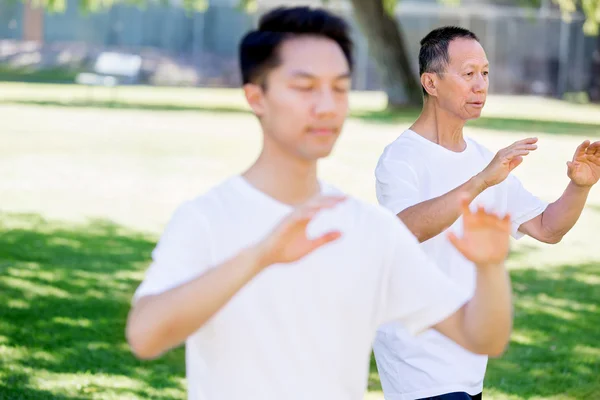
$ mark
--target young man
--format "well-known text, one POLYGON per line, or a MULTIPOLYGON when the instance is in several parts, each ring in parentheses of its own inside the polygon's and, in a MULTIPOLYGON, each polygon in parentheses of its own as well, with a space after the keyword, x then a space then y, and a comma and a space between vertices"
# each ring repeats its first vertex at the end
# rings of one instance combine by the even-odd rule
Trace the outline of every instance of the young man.
MULTIPOLYGON (((521 140, 500 151, 495 155, 473 140, 463 136, 463 128, 467 120, 479 117, 487 96, 489 66, 485 53, 476 36, 470 31, 454 27, 443 27, 430 32, 421 42, 419 65, 425 101, 422 113, 416 122, 384 150, 375 171, 378 202, 396 214, 421 243, 421 247, 447 275, 469 293, 476 292, 476 268, 470 260, 457 252, 442 231, 461 232, 462 226, 460 197, 465 195, 473 207, 483 206, 487 211, 513 215, 511 231, 513 237, 518 238, 526 234, 546 243, 557 243, 575 224, 584 206, 590 188, 600 178, 600 143, 584 142, 576 151, 573 161, 568 163, 568 172, 571 182, 560 199, 549 205, 530 194, 510 172, 519 165, 528 153, 536 149, 536 139, 521 140)), ((379 331, 373 347, 386 400, 443 399, 481 398, 487 361, 486 355, 475 355, 432 329, 414 338, 400 324, 388 324, 379 331)))
POLYGON ((509 279, 503 265, 509 242, 509 221, 481 211, 472 214, 466 209, 468 225, 462 238, 451 237, 457 248, 478 265, 477 292, 470 302, 427 258, 415 239, 399 220, 384 208, 345 198, 339 191, 317 178, 317 161, 329 155, 339 135, 348 110, 352 56, 351 41, 344 21, 322 10, 303 8, 280 8, 262 17, 258 30, 248 33, 241 42, 240 59, 246 99, 259 119, 265 137, 262 152, 254 164, 240 176, 234 176, 177 209, 153 253, 153 262, 135 295, 125 334, 133 351, 139 358, 152 359, 185 342, 189 399, 287 399, 361 400, 366 387, 370 352, 377 326, 387 321, 397 321, 413 335, 430 326, 474 352, 499 355, 507 343, 511 327, 511 293, 509 279))

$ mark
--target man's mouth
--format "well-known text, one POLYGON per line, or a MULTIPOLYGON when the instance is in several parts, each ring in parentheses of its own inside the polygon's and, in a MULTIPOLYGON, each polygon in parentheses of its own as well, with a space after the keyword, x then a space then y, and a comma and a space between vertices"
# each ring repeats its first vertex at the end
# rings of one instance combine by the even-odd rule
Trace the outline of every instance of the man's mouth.
POLYGON ((316 136, 328 136, 332 135, 336 133, 336 130, 332 128, 309 128, 309 133, 316 136))

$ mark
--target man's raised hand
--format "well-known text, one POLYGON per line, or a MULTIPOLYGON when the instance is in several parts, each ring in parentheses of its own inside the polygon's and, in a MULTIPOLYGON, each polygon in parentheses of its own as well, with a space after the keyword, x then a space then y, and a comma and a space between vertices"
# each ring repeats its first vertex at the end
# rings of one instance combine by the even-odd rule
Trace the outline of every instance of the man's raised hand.
POLYGON ((499 150, 487 167, 477 175, 485 182, 486 187, 490 187, 498 184, 505 180, 508 176, 516 167, 522 163, 523 157, 538 148, 536 147, 537 138, 529 138, 516 142, 506 148, 499 150))
POLYGON ((471 212, 467 201, 465 200, 462 205, 463 209, 463 237, 459 238, 452 232, 448 233, 448 238, 455 248, 465 257, 478 266, 499 265, 503 264, 508 254, 510 241, 509 237, 510 233, 510 218, 508 214, 503 218, 487 212, 480 206, 476 212, 471 212))
POLYGON ((308 225, 319 212, 325 209, 329 209, 334 207, 346 199, 344 196, 317 196, 306 203, 296 208, 286 217, 277 226, 263 241, 258 244, 257 249, 259 253, 260 267, 264 268, 270 265, 280 263, 288 263, 296 261, 302 258, 317 249, 341 237, 341 233, 337 231, 331 231, 313 239, 307 237, 306 229, 308 225))

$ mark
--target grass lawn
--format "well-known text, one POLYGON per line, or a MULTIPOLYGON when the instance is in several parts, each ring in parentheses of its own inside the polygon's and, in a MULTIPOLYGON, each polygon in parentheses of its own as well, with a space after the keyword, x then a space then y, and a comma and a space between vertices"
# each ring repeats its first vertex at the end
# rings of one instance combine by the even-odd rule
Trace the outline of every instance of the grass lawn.
MULTIPOLYGON (((185 399, 185 384, 182 348, 154 362, 140 362, 130 355, 124 340, 124 323, 133 291, 142 277, 153 246, 167 219, 179 203, 200 193, 222 179, 246 168, 260 150, 260 135, 254 118, 238 109, 244 107, 236 91, 212 90, 123 88, 116 103, 98 99, 93 106, 73 97, 86 93, 84 88, 71 86, 0 84, 2 125, 0 132, 0 359, 0 399, 185 399)), ((600 399, 600 261, 597 234, 600 223, 600 189, 595 188, 576 228, 558 246, 543 245, 527 238, 515 243, 509 263, 514 284, 516 320, 511 346, 504 356, 489 363, 486 386, 486 399, 600 399)), ((484 120, 470 125, 466 132, 494 151, 526 136, 538 135, 540 148, 529 156, 516 172, 530 190, 550 202, 560 195, 567 183, 565 163, 583 138, 600 139, 600 109, 590 106, 577 106, 550 100, 492 97, 484 120)), ((323 177, 361 199, 374 203, 373 168, 383 147, 397 136, 415 115, 414 109, 399 117, 380 112, 383 101, 378 93, 353 94, 354 112, 332 157, 321 163, 323 177)), ((378 376, 373 362, 366 399, 382 399, 378 376)))

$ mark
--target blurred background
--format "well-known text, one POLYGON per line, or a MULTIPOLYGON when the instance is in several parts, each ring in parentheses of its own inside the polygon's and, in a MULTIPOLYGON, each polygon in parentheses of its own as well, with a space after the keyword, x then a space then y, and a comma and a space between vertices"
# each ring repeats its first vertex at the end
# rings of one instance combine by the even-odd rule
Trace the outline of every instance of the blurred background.
MULTIPOLYGON (((4 0, 0 3, 1 79, 72 83, 79 73, 91 71, 104 51, 139 55, 142 62, 131 69, 122 83, 178 86, 239 87, 240 76, 237 66, 237 45, 244 33, 253 26, 264 11, 283 2, 271 0, 242 1, 238 0, 179 0, 118 2, 98 0, 44 0, 46 8, 36 7, 34 3, 4 0)), ((561 98, 570 93, 589 92, 593 75, 600 72, 593 54, 598 45, 597 36, 585 35, 586 15, 575 7, 571 13, 568 4, 578 5, 576 1, 527 0, 515 1, 469 0, 440 2, 435 0, 365 1, 330 0, 324 3, 351 21, 355 33, 356 53, 355 90, 390 90, 388 81, 405 82, 404 75, 416 77, 419 41, 429 30, 442 25, 458 25, 475 31, 485 48, 494 70, 491 80, 490 92, 501 94, 537 94, 561 98), (391 52, 398 60, 381 73, 377 67, 390 57, 386 52, 391 52), (394 45, 400 39, 405 45, 384 49, 387 45, 394 45), (388 21, 396 22, 396 26, 387 26, 388 21), (402 60, 410 70, 405 71, 402 60)), ((589 9, 587 33, 595 33, 596 9, 589 9)), ((301 1, 289 0, 286 4, 323 5, 323 0, 301 1)), ((421 99, 405 92, 405 97, 417 103, 421 99)), ((402 88, 393 101, 402 102, 402 88)))
MULTIPOLYGON (((175 208, 233 174, 241 172, 254 160, 261 148, 260 128, 241 95, 237 56, 238 40, 273 6, 301 4, 324 6, 347 18, 352 27, 356 54, 350 115, 333 156, 321 162, 321 177, 367 202, 375 203, 374 168, 382 150, 418 117, 422 100, 417 74, 419 41, 433 28, 453 24, 473 30, 481 40, 491 64, 490 93, 481 118, 469 122, 464 131, 494 152, 531 135, 539 138, 539 147, 514 172, 531 192, 550 202, 560 197, 568 182, 565 165, 583 139, 600 140, 600 0, 400 0, 269 1, 265 0, 40 0, 34 1, 0 0, 0 399, 184 399, 186 383, 182 348, 152 362, 140 362, 129 353, 123 333, 132 294, 143 276, 155 243, 175 208)), ((485 395, 488 399, 600 399, 600 254, 597 247, 600 222, 600 190, 595 186, 577 226, 558 245, 545 245, 526 238, 514 243, 509 262, 515 294, 515 327, 508 353, 489 363, 485 395)), ((366 399, 383 399, 377 371, 372 361, 366 399)))

